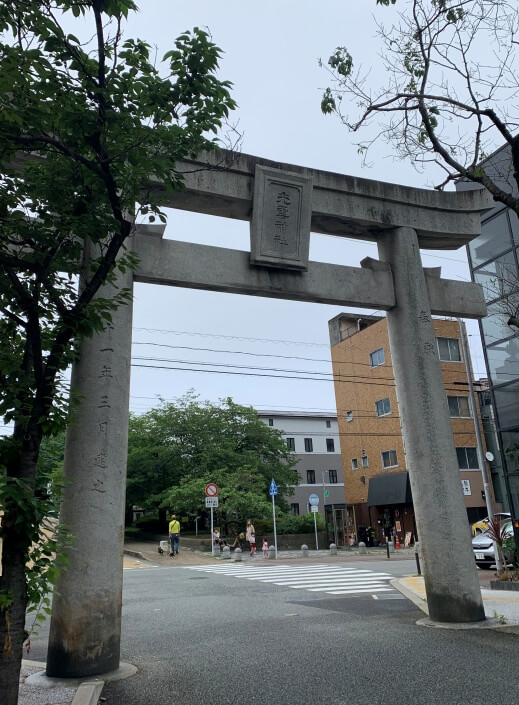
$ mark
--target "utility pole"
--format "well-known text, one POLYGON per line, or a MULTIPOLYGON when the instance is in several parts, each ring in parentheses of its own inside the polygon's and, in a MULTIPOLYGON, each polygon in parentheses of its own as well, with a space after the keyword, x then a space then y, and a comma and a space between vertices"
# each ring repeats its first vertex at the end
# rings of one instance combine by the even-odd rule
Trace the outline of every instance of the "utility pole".
MULTIPOLYGON (((489 518, 494 517, 495 509, 493 499, 493 494, 485 457, 479 422, 478 412, 478 406, 473 386, 472 375, 468 361, 468 347, 466 339, 465 328, 463 321, 459 318, 457 319, 460 329, 460 336, 468 383, 469 394, 472 407, 476 437, 478 462, 481 469, 487 511, 489 518)), ((493 541, 494 552, 496 559, 496 568, 498 573, 502 572, 504 566, 495 541, 493 541)))

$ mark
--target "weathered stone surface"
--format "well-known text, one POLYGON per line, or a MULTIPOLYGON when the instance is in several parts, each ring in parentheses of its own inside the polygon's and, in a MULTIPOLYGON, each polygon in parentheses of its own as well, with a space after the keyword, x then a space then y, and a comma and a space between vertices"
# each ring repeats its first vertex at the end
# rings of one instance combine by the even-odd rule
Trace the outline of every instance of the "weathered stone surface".
MULTIPOLYGON (((139 282, 159 284, 283 299, 387 310, 395 305, 392 269, 385 263, 371 267, 350 267, 309 261, 307 272, 293 272, 249 266, 249 253, 225 248, 200 245, 137 235, 135 239, 135 249, 141 260, 134 279, 139 282)), ((477 284, 427 277, 427 287, 431 301, 431 309, 434 314, 477 318, 486 315, 486 306, 481 286, 477 284)))
POLYGON ((178 170, 185 173, 186 190, 168 194, 162 184, 152 183, 151 188, 160 191, 164 206, 167 206, 248 221, 252 214, 255 170, 257 165, 313 177, 311 232, 376 241, 378 233, 397 227, 411 227, 417 231, 420 248, 443 249, 457 249, 480 234, 480 215, 494 206, 491 196, 484 189, 458 192, 439 192, 434 190, 413 188, 277 162, 246 154, 236 154, 223 150, 208 154, 203 154, 196 160, 182 162, 177 165, 178 170))
POLYGON ((250 260, 251 264, 307 271, 308 265, 312 200, 312 181, 311 177, 256 165, 255 175, 253 211, 250 227, 251 239, 251 249, 250 260))
POLYGON ((431 620, 441 622, 468 622, 484 620, 485 616, 472 548, 467 527, 466 513, 459 476, 459 470, 441 372, 426 286, 437 279, 426 278, 422 268, 417 238, 409 229, 400 229, 379 239, 379 256, 390 263, 394 277, 397 306, 387 313, 389 335, 398 402, 406 453, 406 462, 411 484, 416 521, 424 563, 424 577, 431 620))

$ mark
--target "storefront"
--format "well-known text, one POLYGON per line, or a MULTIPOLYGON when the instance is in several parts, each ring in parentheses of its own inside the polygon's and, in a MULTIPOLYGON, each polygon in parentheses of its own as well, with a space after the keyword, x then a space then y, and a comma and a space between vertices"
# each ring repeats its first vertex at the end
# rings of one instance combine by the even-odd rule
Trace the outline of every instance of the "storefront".
POLYGON ((399 472, 370 478, 369 483, 367 504, 369 523, 368 527, 358 526, 359 540, 362 540, 361 535, 365 529, 369 540, 369 533, 375 542, 384 543, 390 539, 397 540, 402 547, 413 543, 417 535, 409 476, 407 472, 399 472))

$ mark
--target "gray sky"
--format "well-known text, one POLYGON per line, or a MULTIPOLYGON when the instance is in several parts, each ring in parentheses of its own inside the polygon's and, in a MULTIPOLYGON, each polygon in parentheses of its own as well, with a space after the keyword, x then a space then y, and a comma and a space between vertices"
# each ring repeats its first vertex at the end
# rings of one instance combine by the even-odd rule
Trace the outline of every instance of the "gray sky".
MULTIPOLYGON (((244 135, 242 152, 294 164, 419 187, 430 187, 438 174, 419 174, 406 163, 394 162, 381 144, 370 169, 363 168, 351 134, 333 117, 320 114, 321 91, 327 84, 327 73, 317 65, 320 56, 324 61, 337 46, 346 45, 357 60, 367 66, 377 47, 373 14, 389 22, 395 10, 378 8, 373 0, 326 0, 320 3, 298 0, 254 3, 232 0, 189 0, 140 0, 141 12, 131 18, 124 35, 142 38, 157 46, 159 57, 172 47, 177 35, 194 26, 208 27, 216 44, 224 51, 220 77, 234 82, 233 94, 239 105, 234 117, 244 135)), ((327 321, 344 309, 336 307, 137 284, 135 292, 133 365, 155 365, 157 369, 132 368, 131 409, 139 413, 154 405, 158 395, 170 400, 192 389, 203 399, 214 401, 230 395, 237 402, 270 409, 335 410, 335 400, 332 381, 321 381, 331 373, 327 321), (207 369, 214 372, 167 370, 163 367, 207 369), (299 371, 277 372, 249 367, 299 371), (271 375, 295 376, 300 379, 275 378, 271 375), (206 364, 220 362, 224 368, 206 364), (144 357, 163 361, 137 360, 144 357)), ((171 211, 165 237, 249 250, 249 224, 206 216, 171 211)), ((377 256, 375 246, 357 241, 312 235, 310 259, 355 266, 367 255, 377 256)), ((424 266, 442 266, 442 277, 470 279, 464 249, 453 252, 422 252, 424 266)), ((485 376, 477 326, 469 322, 469 333, 476 376, 485 376)))

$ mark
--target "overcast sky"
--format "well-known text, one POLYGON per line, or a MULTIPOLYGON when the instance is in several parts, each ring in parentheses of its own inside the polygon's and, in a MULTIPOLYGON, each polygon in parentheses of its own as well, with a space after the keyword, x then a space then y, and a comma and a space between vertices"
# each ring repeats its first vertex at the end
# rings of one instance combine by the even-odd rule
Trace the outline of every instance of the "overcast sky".
MULTIPOLYGON (((234 82, 233 95, 240 106, 233 117, 243 135, 242 152, 304 166, 419 187, 431 187, 437 174, 419 174, 407 164, 393 161, 382 144, 371 169, 363 167, 351 134, 333 117, 320 113, 320 97, 328 78, 317 59, 326 60, 337 46, 346 45, 358 62, 368 66, 377 49, 376 28, 373 14, 389 22, 395 10, 376 7, 375 0, 325 0, 319 3, 300 0, 254 3, 232 0, 188 0, 140 0, 141 12, 131 18, 124 35, 142 38, 157 46, 160 57, 172 47, 176 35, 195 26, 207 27, 223 52, 220 77, 234 82)), ((335 400, 329 360, 328 321, 346 308, 137 284, 135 291, 131 409, 139 413, 156 404, 157 395, 170 400, 192 389, 203 399, 214 401, 227 396, 260 409, 334 411, 335 400)), ((249 250, 249 224, 171 210, 165 237, 249 250)), ((377 256, 375 246, 357 241, 312 235, 310 259, 356 266, 365 255, 377 256)), ((442 266, 442 276, 455 279, 470 279, 464 249, 457 251, 423 253, 424 266, 442 266)), ((470 323, 469 332, 476 376, 485 376, 477 326, 470 323)))

